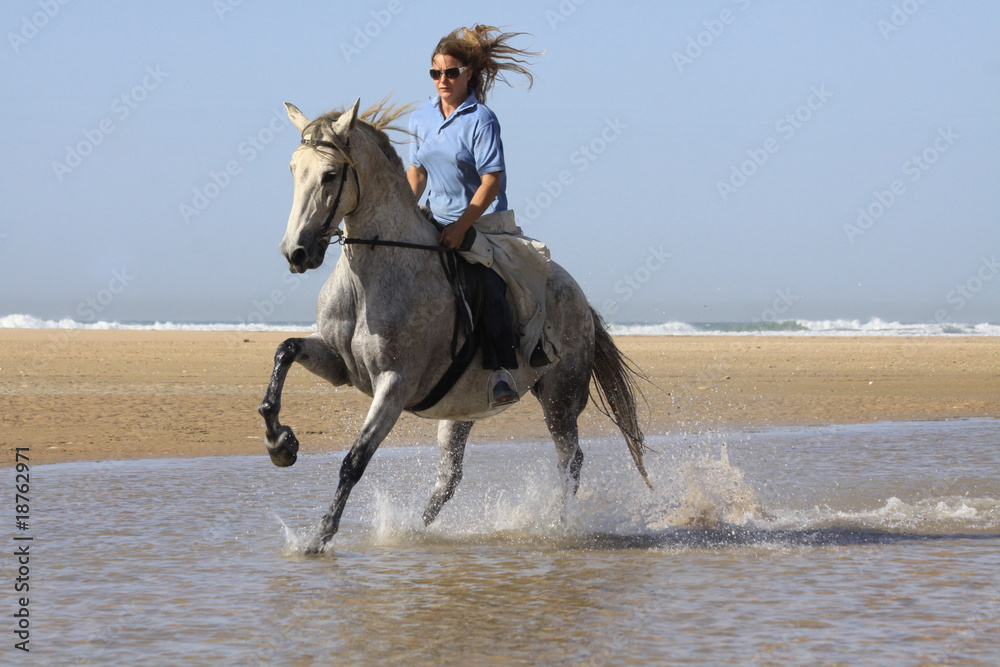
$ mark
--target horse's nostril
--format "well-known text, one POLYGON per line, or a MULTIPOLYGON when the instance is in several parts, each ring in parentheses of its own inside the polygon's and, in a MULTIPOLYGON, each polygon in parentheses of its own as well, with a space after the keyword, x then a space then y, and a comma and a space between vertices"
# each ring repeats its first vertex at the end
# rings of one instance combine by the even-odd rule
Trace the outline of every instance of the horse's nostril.
POLYGON ((294 250, 291 255, 289 260, 291 264, 296 266, 300 266, 304 265, 306 258, 306 252, 304 248, 300 247, 294 250))

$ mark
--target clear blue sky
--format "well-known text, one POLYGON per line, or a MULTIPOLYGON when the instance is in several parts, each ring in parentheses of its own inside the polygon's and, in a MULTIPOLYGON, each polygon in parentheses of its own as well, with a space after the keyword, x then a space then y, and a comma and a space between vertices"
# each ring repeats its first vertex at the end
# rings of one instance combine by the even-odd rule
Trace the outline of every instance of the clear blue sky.
POLYGON ((436 40, 455 27, 483 22, 533 34, 518 44, 547 52, 536 64, 534 89, 497 87, 489 103, 501 120, 508 167, 508 197, 527 233, 549 243, 553 257, 575 274, 595 305, 618 321, 728 321, 841 318, 975 322, 1000 320, 1000 6, 988 0, 803 2, 742 0, 618 3, 574 0, 483 4, 403 0, 341 3, 186 0, 160 3, 10 0, 0 9, 3 149, 0 189, 0 312, 82 320, 311 321, 317 293, 339 254, 331 251, 323 268, 294 281, 279 250, 293 191, 286 163, 299 138, 282 113, 282 102, 291 101, 311 117, 361 98, 364 105, 391 92, 398 102, 422 101, 434 92, 426 72, 436 40), (182 204, 203 209, 184 218, 182 204))

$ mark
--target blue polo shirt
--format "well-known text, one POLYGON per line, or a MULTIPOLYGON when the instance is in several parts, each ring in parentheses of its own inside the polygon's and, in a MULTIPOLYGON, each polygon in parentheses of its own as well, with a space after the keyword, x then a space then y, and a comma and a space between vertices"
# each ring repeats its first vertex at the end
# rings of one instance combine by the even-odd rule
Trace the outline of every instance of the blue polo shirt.
POLYGON ((412 166, 425 169, 428 175, 426 188, 427 204, 437 220, 447 223, 456 221, 467 208, 474 194, 481 184, 481 174, 500 172, 500 189, 497 196, 483 214, 507 210, 505 165, 499 123, 494 113, 479 101, 471 90, 469 98, 445 120, 440 108, 440 97, 435 97, 420 105, 410 116, 409 129, 414 136, 410 147, 409 161, 412 166))

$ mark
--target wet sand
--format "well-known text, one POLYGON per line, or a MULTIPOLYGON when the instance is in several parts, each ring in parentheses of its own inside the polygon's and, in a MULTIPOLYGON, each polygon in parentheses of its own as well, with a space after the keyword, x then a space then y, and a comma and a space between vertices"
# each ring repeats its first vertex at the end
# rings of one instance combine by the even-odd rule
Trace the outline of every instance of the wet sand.
MULTIPOLYGON (((248 454, 265 456, 262 420, 256 412, 271 370, 274 350, 286 333, 44 330, 0 330, 0 442, 7 462, 13 462, 14 447, 30 447, 31 462, 248 454)), ((643 412, 645 429, 649 434, 697 433, 715 429, 1000 416, 1000 338, 764 337, 737 336, 647 337, 617 337, 618 345, 651 379, 644 387, 648 406, 643 412)), ((350 387, 334 388, 296 365, 287 377, 281 421, 294 427, 305 452, 343 450, 350 446, 363 421, 370 399, 350 387)), ((538 403, 529 396, 504 414, 477 424, 469 442, 548 440, 538 403)), ((405 414, 385 444, 427 444, 435 441, 436 423, 405 414)), ((613 437, 614 425, 590 406, 581 419, 582 438, 613 437)))

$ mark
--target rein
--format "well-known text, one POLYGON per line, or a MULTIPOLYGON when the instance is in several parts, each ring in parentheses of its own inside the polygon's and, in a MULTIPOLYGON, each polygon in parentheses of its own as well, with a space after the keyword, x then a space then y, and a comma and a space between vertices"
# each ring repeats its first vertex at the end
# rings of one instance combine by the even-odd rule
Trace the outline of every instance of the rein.
POLYGON ((456 314, 451 343, 452 363, 424 399, 406 409, 412 412, 424 411, 436 404, 454 385, 467 368, 479 346, 478 334, 475 330, 475 320, 459 281, 456 252, 442 246, 379 239, 377 235, 372 239, 346 237, 340 228, 331 230, 347 178, 347 169, 353 173, 357 195, 357 202, 353 210, 345 214, 343 218, 357 210, 361 200, 361 191, 358 171, 351 164, 349 139, 346 139, 343 147, 328 141, 303 138, 300 144, 339 151, 345 157, 345 170, 340 181, 333 204, 320 230, 320 237, 329 241, 335 235, 339 237, 339 244, 395 247, 437 252, 442 268, 456 301, 456 314), (464 322, 467 333, 465 340, 460 349, 457 344, 460 322, 464 322))
POLYGON ((350 170, 353 176, 358 197, 358 202, 352 211, 345 213, 343 217, 352 214, 360 203, 361 191, 358 172, 351 164, 349 137, 343 147, 329 141, 302 138, 300 144, 315 147, 320 147, 338 151, 345 157, 345 170, 343 174, 332 206, 321 228, 320 233, 320 238, 328 238, 336 235, 340 236, 340 245, 361 245, 398 247, 431 251, 445 252, 450 250, 438 245, 417 244, 405 242, 381 240, 377 236, 373 239, 361 239, 344 236, 342 231, 338 230, 331 232, 330 228, 339 205, 340 200, 347 177, 346 170, 350 170))
POLYGON ((439 245, 432 245, 395 241, 382 240, 377 236, 372 239, 363 239, 352 237, 341 236, 340 243, 344 245, 356 245, 385 246, 406 248, 422 250, 442 252, 450 252, 451 250, 439 245))

